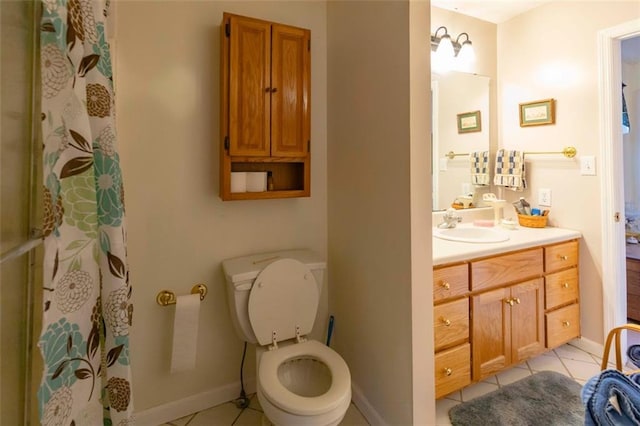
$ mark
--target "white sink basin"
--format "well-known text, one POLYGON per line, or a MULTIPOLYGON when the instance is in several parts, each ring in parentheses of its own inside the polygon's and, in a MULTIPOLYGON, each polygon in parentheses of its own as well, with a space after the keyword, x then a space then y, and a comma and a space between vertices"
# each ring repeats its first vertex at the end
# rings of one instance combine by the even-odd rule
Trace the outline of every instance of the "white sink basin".
POLYGON ((433 235, 434 237, 446 240, 471 243, 490 243, 501 242, 509 240, 510 238, 509 234, 505 231, 497 229, 484 227, 457 227, 446 229, 434 228, 433 235))

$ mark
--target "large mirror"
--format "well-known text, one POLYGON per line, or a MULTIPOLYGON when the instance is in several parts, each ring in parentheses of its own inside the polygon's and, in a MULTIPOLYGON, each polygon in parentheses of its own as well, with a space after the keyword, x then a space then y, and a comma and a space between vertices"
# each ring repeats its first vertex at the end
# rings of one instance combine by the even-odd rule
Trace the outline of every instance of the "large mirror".
MULTIPOLYGON (((441 74, 432 73, 432 112, 433 204, 433 210, 441 210, 449 208, 458 196, 472 193, 476 194, 476 201, 479 195, 489 190, 489 186, 483 187, 472 184, 470 154, 474 152, 489 151, 490 145, 489 131, 490 85, 490 77, 454 71, 441 74)), ((489 168, 489 179, 493 171, 489 168)))

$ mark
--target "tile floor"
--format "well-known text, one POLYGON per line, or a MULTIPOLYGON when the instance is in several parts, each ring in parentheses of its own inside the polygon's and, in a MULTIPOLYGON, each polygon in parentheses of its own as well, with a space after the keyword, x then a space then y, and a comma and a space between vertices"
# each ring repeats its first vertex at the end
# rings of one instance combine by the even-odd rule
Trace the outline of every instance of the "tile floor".
MULTIPOLYGON (((539 371, 548 370, 559 372, 572 378, 581 384, 600 371, 601 358, 586 352, 576 347, 567 344, 498 374, 453 393, 441 399, 436 402, 436 425, 441 426, 447 426, 451 424, 448 416, 449 409, 456 405, 487 393, 539 371)), ((225 426, 236 425, 257 426, 261 424, 262 409, 255 394, 251 398, 249 407, 243 410, 236 407, 231 401, 214 407, 167 423, 162 426, 211 426, 216 425, 225 426)), ((345 426, 363 426, 368 425, 367 421, 352 402, 341 424, 345 426)))

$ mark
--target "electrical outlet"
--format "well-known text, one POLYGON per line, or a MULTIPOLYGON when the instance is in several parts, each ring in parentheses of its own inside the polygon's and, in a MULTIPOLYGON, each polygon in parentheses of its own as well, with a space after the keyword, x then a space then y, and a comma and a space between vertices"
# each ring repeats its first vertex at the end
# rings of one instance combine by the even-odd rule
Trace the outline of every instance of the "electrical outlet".
POLYGON ((540 188, 539 191, 538 198, 538 202, 539 206, 545 206, 550 207, 551 205, 551 189, 545 188, 540 188))

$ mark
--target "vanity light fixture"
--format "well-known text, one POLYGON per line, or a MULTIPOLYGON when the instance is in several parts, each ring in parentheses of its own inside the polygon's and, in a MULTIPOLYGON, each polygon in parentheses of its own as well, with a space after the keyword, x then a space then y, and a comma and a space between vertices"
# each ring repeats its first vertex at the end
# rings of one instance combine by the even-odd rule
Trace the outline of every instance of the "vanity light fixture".
POLYGON ((445 26, 440 26, 430 38, 432 52, 434 52, 434 59, 440 68, 451 69, 455 67, 466 71, 475 60, 475 54, 472 43, 469 37, 468 33, 464 32, 458 35, 455 41, 452 40, 445 26), (442 30, 444 33, 439 36, 439 34, 442 30), (457 61, 457 66, 454 65, 457 61))

